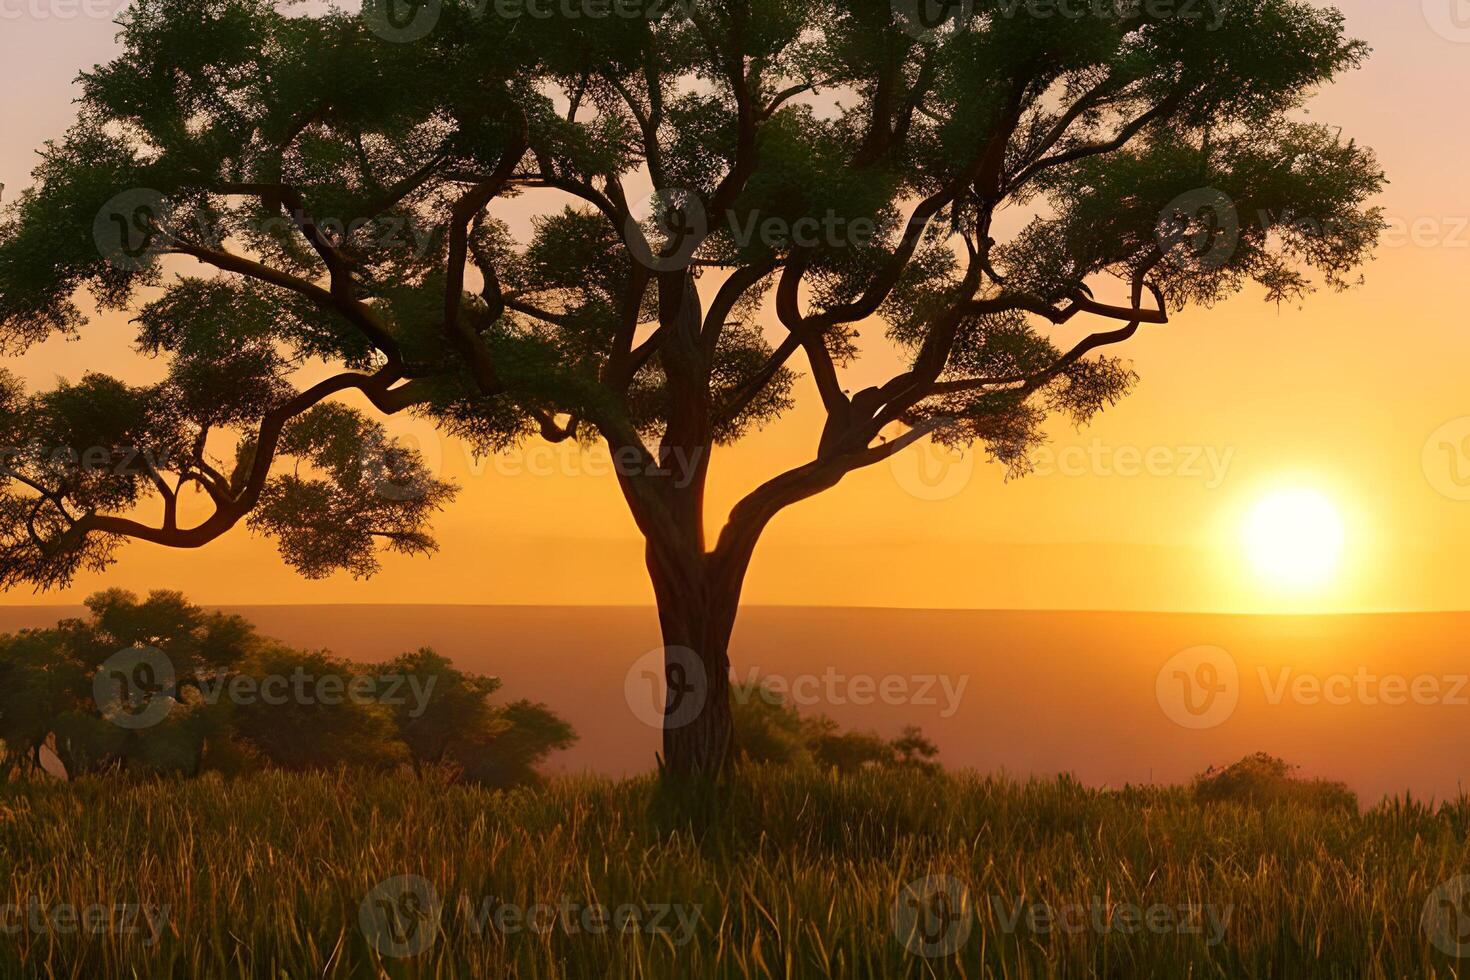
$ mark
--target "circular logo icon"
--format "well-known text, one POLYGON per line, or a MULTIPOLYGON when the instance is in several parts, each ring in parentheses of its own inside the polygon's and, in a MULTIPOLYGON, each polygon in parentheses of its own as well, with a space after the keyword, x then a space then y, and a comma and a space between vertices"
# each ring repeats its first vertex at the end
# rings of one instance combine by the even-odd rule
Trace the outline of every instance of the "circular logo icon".
POLYGON ((709 216, 698 194, 688 189, 673 188, 654 192, 629 211, 625 236, 636 260, 654 272, 680 271, 687 268, 710 232, 709 216))
POLYGON ((433 477, 443 472, 444 458, 442 437, 437 429, 425 420, 411 423, 411 430, 392 437, 380 429, 372 431, 361 443, 361 470, 364 481, 381 499, 402 502, 422 499, 429 494, 433 477))
POLYGON ((1470 875, 1461 875, 1441 884, 1427 898, 1421 913, 1421 925, 1433 945, 1443 953, 1458 958, 1470 957, 1470 875))
POLYGON ((438 938, 443 905, 435 888, 427 879, 415 874, 386 879, 371 890, 363 900, 359 909, 359 924, 370 945, 384 956, 402 959, 416 956, 428 949, 438 938))
POLYGON ((1422 467, 1428 482, 1441 495, 1456 501, 1470 501, 1470 415, 1448 422, 1433 432, 1424 445, 1422 453, 1422 467))
POLYGON ((657 729, 684 727, 699 717, 704 708, 708 692, 707 675, 702 661, 696 652, 687 647, 672 646, 649 651, 635 662, 625 677, 625 699, 630 709, 639 720, 650 727, 657 729))
POLYGON ((1226 193, 1213 188, 1202 188, 1185 193, 1171 201, 1161 212, 1156 227, 1156 237, 1165 258, 1177 268, 1210 271, 1223 267, 1234 255, 1240 242, 1240 218, 1233 201, 1226 193))
POLYGON ((169 214, 163 193, 151 189, 139 188, 125 191, 111 198, 99 211, 94 221, 93 234, 95 244, 103 258, 114 267, 130 271, 137 271, 148 267, 159 253, 168 247, 172 237, 168 231, 169 214))
POLYGON ((891 908, 891 922, 894 935, 900 944, 912 954, 927 958, 938 958, 952 956, 963 947, 971 932, 974 915, 967 886, 955 877, 941 875, 927 877, 910 882, 902 888, 891 908))
POLYGON ((1435 33, 1448 40, 1457 43, 1470 43, 1470 5, 1463 0, 1421 0, 1426 21, 1435 33))
POLYGON ((973 478, 976 465, 976 455, 935 442, 932 437, 919 441, 890 457, 889 466, 894 479, 902 489, 912 496, 921 500, 935 502, 955 498, 968 487, 973 478))
POLYGON ((974 15, 975 9, 974 0, 891 0, 891 6, 900 27, 910 36, 922 41, 930 40, 952 26, 958 30, 966 27, 974 15))
POLYGON ((1156 697, 1163 711, 1172 721, 1184 728, 1202 730, 1220 726, 1233 715, 1239 700, 1240 688, 1238 667, 1233 657, 1222 648, 1210 646, 1196 646, 1177 653, 1162 666, 1156 680, 1156 697))
POLYGON ((137 647, 120 651, 104 661, 93 679, 94 700, 103 716, 112 723, 126 729, 137 730, 149 728, 165 720, 175 704, 176 676, 172 662, 163 651, 153 647, 137 647))
POLYGON ((436 27, 442 15, 442 0, 364 0, 361 10, 361 16, 371 32, 386 41, 394 43, 410 43, 427 37, 436 27))

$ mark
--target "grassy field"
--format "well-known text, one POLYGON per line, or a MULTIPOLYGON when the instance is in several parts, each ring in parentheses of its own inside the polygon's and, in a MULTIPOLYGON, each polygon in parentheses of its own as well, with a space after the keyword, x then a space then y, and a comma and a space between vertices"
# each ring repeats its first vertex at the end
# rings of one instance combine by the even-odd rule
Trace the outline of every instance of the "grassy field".
POLYGON ((1452 977, 1470 973, 1470 960, 1454 959, 1458 910, 1469 906, 1451 881, 1470 870, 1470 806, 1383 805, 1365 813, 1290 805, 1197 804, 1186 790, 1095 791, 1069 781, 1024 784, 974 777, 921 778, 881 773, 840 779, 781 772, 745 773, 719 797, 672 797, 651 781, 558 780, 543 790, 498 793, 405 778, 268 774, 232 782, 13 784, 0 788, 0 975, 7 977, 765 977, 1452 977))

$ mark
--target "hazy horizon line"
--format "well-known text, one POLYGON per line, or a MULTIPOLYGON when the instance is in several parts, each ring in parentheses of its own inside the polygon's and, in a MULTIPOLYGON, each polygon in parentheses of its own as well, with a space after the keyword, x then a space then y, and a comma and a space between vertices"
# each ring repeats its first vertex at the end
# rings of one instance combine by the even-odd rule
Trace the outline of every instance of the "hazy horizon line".
MULTIPOLYGON (((1152 609, 1138 608, 905 606, 773 603, 748 603, 742 607, 744 611, 758 610, 856 611, 925 613, 956 613, 1094 615, 1202 616, 1267 618, 1331 618, 1445 615, 1462 615, 1470 613, 1470 609, 1391 609, 1298 611, 1152 609)), ((610 603, 381 602, 257 602, 243 601, 223 602, 201 601, 196 604, 206 608, 328 609, 335 608, 426 609, 438 608, 530 610, 538 609, 635 610, 657 612, 654 604, 610 603)), ((0 604, 0 610, 64 610, 85 608, 82 602, 0 604)))

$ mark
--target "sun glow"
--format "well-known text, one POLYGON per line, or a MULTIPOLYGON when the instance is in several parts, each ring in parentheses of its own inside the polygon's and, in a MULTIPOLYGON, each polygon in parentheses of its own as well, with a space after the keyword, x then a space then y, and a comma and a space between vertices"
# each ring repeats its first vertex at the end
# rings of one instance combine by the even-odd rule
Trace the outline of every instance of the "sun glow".
POLYGON ((1323 585, 1332 578, 1340 566, 1345 542, 1344 526, 1337 506, 1322 493, 1308 488, 1274 491, 1257 501, 1249 510, 1243 526, 1243 542, 1246 554, 1257 575, 1271 585, 1296 589, 1305 589, 1323 585))

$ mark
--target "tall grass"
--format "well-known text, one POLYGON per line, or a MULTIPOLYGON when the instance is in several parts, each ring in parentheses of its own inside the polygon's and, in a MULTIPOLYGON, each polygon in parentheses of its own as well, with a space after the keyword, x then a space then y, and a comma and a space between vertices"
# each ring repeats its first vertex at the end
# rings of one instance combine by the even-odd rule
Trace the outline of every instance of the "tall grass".
POLYGON ((1297 805, 1198 804, 1185 790, 1092 791, 1069 780, 1024 783, 968 776, 925 778, 878 772, 839 779, 772 770, 747 772, 717 796, 663 792, 654 781, 559 780, 542 789, 504 793, 397 777, 265 773, 236 781, 28 783, 0 787, 0 906, 135 903, 168 907, 163 934, 60 935, 29 925, 0 938, 0 977, 842 977, 1454 977, 1470 970, 1432 946, 1420 913, 1439 883, 1470 871, 1470 806, 1391 802, 1362 814, 1297 805), (687 943, 670 916, 667 931, 641 929, 597 935, 558 924, 542 932, 478 930, 460 911, 461 896, 516 905, 676 905, 699 918, 687 943), (424 877, 445 903, 439 935, 421 954, 404 960, 380 954, 360 923, 360 906, 380 882, 406 874, 424 877), (929 959, 907 951, 890 919, 906 882, 950 875, 967 887, 972 928, 956 955, 929 959), (1017 906, 1090 907, 1096 897, 1112 911, 1127 905, 1210 908, 1229 919, 1220 942, 1180 931, 1126 933, 1107 915, 1076 930, 1033 929, 1025 915, 1008 927, 1017 906))

